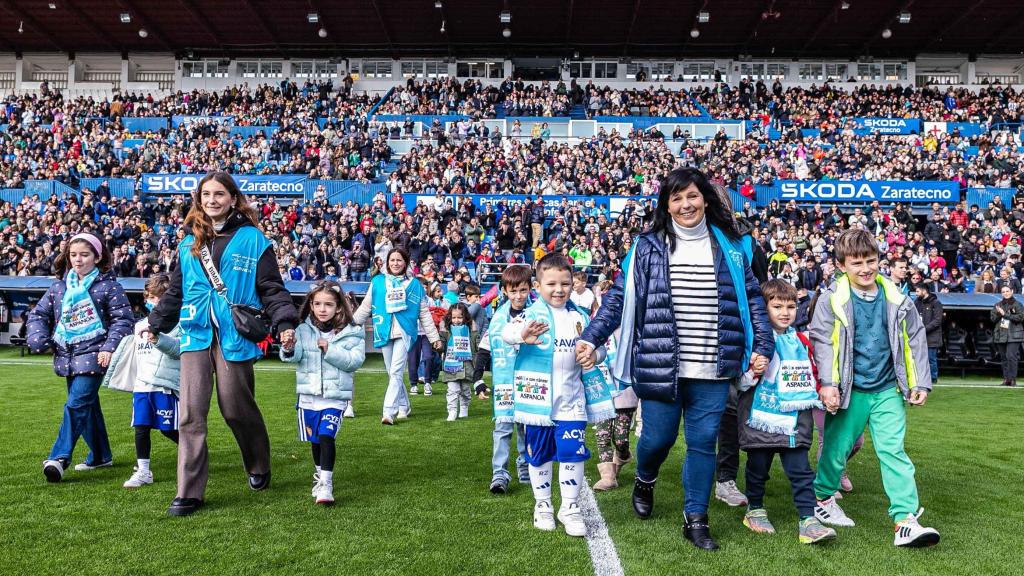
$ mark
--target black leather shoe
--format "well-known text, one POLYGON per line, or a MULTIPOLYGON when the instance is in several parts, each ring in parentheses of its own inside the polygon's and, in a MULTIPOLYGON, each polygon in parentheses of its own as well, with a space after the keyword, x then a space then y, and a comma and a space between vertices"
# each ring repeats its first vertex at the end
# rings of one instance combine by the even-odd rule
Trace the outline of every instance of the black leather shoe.
POLYGON ((690 541, 698 548, 711 551, 720 549, 718 545, 710 534, 707 514, 685 514, 686 523, 684 526, 683 533, 685 538, 690 541))
POLYGON ((638 478, 636 478, 632 495, 632 500, 633 508, 638 517, 642 519, 649 518, 652 514, 654 502, 654 489, 655 483, 643 481, 638 478))
POLYGON ((187 516, 192 514, 198 510, 203 504, 203 500, 194 498, 174 498, 168 509, 168 514, 172 516, 187 516))
POLYGON ((252 490, 257 491, 263 490, 269 487, 271 478, 271 474, 269 470, 264 474, 249 474, 249 485, 252 490))

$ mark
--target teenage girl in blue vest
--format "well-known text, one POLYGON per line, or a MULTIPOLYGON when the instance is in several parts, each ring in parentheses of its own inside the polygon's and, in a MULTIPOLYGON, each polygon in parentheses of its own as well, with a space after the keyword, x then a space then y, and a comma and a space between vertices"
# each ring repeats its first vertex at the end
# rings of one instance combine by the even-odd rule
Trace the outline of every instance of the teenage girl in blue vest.
POLYGON ((43 463, 43 472, 48 482, 59 482, 67 469, 79 437, 84 439, 90 450, 84 461, 75 466, 75 471, 86 471, 112 465, 112 455, 99 400, 99 388, 112 356, 122 338, 132 333, 133 319, 129 301, 111 269, 112 257, 99 238, 91 233, 82 233, 72 237, 55 261, 57 278, 28 316, 27 343, 31 351, 41 354, 51 348, 54 352, 54 369, 57 375, 65 378, 68 394, 58 435, 49 456, 43 463))
POLYGON ((170 332, 181 319, 181 361, 177 495, 167 512, 178 517, 195 512, 203 503, 208 474, 207 421, 214 381, 212 375, 216 372, 218 406, 239 445, 251 490, 262 490, 270 485, 270 446, 265 424, 255 400, 254 361, 263 355, 256 343, 243 337, 234 326, 231 304, 241 304, 264 310, 284 347, 294 343, 298 319, 294 303, 278 271, 278 262, 271 244, 258 227, 258 217, 230 175, 224 172, 208 173, 199 183, 185 222, 186 235, 178 246, 179 261, 171 275, 170 285, 149 317, 151 339, 155 344, 157 334, 170 332), (203 264, 203 259, 218 272, 225 289, 222 293, 215 290, 203 264))
POLYGON ((389 377, 389 383, 384 399, 382 424, 391 426, 396 418, 401 419, 408 417, 411 407, 403 379, 409 349, 417 334, 418 327, 422 327, 434 350, 440 350, 443 345, 431 316, 423 286, 419 281, 407 275, 409 257, 405 249, 395 248, 388 252, 385 265, 385 272, 371 278, 367 293, 354 315, 354 322, 359 325, 365 324, 366 320, 372 318, 374 346, 382 350, 389 377))

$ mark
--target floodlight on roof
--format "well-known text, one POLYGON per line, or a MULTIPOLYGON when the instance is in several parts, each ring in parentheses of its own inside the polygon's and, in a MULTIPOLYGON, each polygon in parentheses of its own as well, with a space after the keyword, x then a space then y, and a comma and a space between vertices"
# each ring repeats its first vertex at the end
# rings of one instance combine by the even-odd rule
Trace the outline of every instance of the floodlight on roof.
POLYGON ((899 15, 899 20, 898 18, 900 24, 906 24, 910 23, 911 19, 911 13, 908 11, 902 11, 899 15))
POLYGON ((120 19, 121 23, 126 23, 126 24, 131 22, 131 17, 129 13, 125 12, 124 13, 120 13, 120 19))
POLYGON ((511 23, 511 14, 509 10, 501 10, 499 17, 501 23, 506 24, 511 23))
POLYGON ((709 11, 703 10, 698 13, 698 22, 703 23, 707 23, 710 19, 710 15, 709 11))
POLYGON ((307 19, 309 23, 318 23, 319 21, 319 14, 314 12, 312 12, 307 14, 307 19))

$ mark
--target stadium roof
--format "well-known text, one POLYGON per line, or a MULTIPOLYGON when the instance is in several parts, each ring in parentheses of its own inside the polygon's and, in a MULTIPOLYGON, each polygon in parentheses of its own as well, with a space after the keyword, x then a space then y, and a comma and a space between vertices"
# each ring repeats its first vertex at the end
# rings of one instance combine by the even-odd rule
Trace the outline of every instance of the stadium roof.
POLYGON ((880 0, 445 0, 167 0, 156 2, 133 0, 0 0, 0 52, 172 51, 180 55, 217 56, 265 55, 270 56, 549 56, 659 57, 685 58, 750 54, 755 57, 910 57, 920 53, 1021 53, 1024 48, 1024 0, 903 0, 896 2, 880 0), (499 15, 506 7, 511 16, 507 39, 499 15), (901 23, 900 12, 910 13, 909 23, 901 23), (707 22, 698 23, 700 12, 707 12, 707 22), (885 29, 891 30, 891 38, 882 38, 885 29), (699 37, 690 36, 696 26, 699 37))

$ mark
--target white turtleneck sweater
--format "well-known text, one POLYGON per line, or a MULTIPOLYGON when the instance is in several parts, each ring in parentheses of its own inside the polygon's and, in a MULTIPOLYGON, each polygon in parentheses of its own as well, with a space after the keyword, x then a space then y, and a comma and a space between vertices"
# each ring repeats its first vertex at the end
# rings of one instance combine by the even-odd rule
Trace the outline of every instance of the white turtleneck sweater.
POLYGON ((718 379, 717 369, 718 349, 718 287, 709 232, 706 222, 703 218, 698 225, 692 228, 684 228, 673 221, 672 229, 675 234, 675 247, 671 252, 669 260, 669 278, 679 345, 679 377, 698 379, 718 379))

